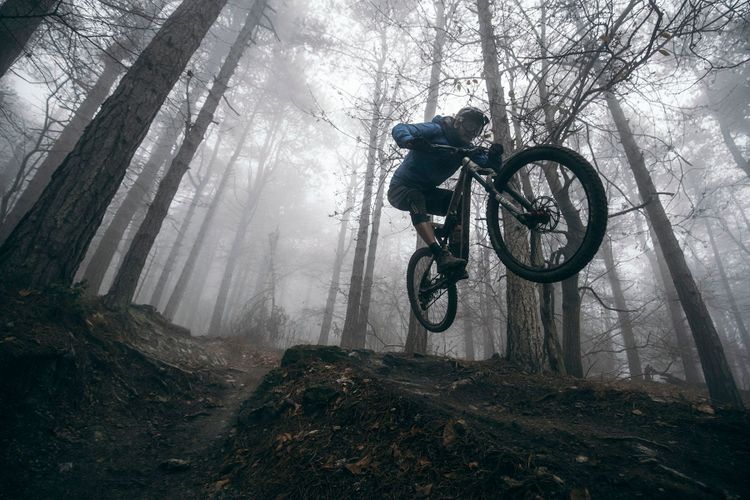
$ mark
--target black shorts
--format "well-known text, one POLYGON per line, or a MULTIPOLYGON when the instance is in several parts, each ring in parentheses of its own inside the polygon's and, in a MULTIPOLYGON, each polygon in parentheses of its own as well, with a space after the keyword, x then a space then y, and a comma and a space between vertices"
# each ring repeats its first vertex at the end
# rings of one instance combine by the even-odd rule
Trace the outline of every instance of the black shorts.
POLYGON ((425 222, 429 220, 428 214, 445 216, 448 210, 453 191, 436 187, 428 189, 422 189, 409 187, 396 183, 392 183, 389 187, 387 195, 389 201, 392 206, 400 210, 409 211, 414 224, 425 222))

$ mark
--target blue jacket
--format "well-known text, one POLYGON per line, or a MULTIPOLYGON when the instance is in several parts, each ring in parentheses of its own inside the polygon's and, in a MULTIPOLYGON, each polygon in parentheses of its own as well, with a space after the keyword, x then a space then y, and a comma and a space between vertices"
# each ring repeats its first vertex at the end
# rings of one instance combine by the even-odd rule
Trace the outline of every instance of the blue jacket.
MULTIPOLYGON (((410 150, 394 174, 391 183, 419 189, 428 189, 436 187, 452 176, 461 167, 462 156, 440 152, 427 152, 410 150)), ((398 123, 392 130, 392 135, 398 146, 403 148, 410 140, 421 137, 433 144, 449 145, 456 147, 467 147, 472 144, 462 142, 451 124, 450 119, 437 115, 429 123, 411 124, 398 123)), ((481 150, 470 156, 471 160, 483 167, 487 164, 487 153, 481 150)))

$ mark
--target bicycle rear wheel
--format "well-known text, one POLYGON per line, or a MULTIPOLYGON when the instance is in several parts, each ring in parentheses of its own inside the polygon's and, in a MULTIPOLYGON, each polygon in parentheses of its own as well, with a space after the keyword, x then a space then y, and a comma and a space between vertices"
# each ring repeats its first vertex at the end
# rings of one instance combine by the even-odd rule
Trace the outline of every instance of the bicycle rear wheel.
POLYGON ((545 145, 523 150, 508 159, 495 183, 496 188, 511 205, 512 211, 502 207, 496 199, 489 197, 487 208, 487 222, 491 243, 501 261, 514 273, 530 281, 545 283, 561 281, 577 273, 592 260, 602 241, 607 226, 607 203, 604 188, 595 170, 581 155, 564 147, 545 145))
POLYGON ((457 290, 455 282, 447 281, 442 275, 437 272, 435 260, 430 249, 425 247, 417 249, 410 259, 407 270, 407 288, 410 305, 413 312, 418 321, 428 330, 434 332, 442 332, 449 328, 455 319, 457 308, 457 290))

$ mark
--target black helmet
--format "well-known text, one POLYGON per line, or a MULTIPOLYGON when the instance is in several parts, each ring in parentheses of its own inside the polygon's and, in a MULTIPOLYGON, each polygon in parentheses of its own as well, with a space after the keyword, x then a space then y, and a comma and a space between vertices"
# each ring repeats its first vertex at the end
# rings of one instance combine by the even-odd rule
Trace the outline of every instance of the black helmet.
POLYGON ((454 117, 454 126, 457 127, 460 125, 475 136, 475 137, 479 135, 484 127, 489 123, 489 118, 480 110, 474 107, 469 106, 460 109, 454 117))

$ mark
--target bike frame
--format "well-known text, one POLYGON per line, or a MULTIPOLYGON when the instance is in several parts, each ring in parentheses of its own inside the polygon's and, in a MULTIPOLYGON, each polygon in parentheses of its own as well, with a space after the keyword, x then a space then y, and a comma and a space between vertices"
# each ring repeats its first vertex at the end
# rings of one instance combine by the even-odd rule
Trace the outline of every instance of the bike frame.
MULTIPOLYGON (((471 206, 471 184, 473 179, 479 183, 489 195, 495 197, 499 204, 517 218, 523 215, 512 203, 507 200, 504 195, 508 195, 522 207, 530 212, 533 208, 531 203, 509 186, 505 187, 502 194, 497 190, 492 179, 496 176, 502 176, 502 170, 496 174, 494 170, 480 167, 468 159, 464 159, 456 185, 455 185, 445 220, 440 235, 436 230, 436 237, 441 246, 445 246, 449 244, 450 237, 454 229, 459 223, 459 213, 469 213, 471 206)), ((469 238, 469 227, 462 227, 461 235, 460 248, 468 248, 469 238)), ((468 252, 467 255, 458 256, 468 260, 468 252)))

